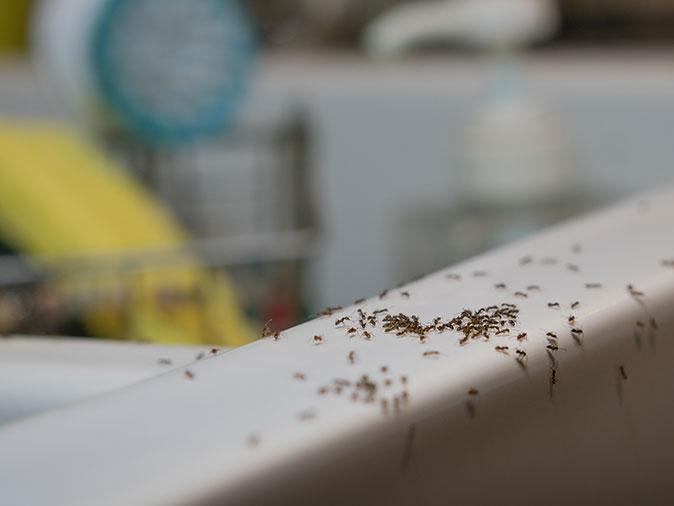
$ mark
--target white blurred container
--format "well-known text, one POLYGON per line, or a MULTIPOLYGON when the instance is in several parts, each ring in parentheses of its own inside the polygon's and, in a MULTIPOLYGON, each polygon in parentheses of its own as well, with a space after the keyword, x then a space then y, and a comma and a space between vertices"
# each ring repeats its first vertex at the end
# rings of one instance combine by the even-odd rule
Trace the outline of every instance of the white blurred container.
POLYGON ((374 22, 367 31, 365 41, 369 52, 375 56, 390 56, 422 42, 447 40, 478 48, 488 55, 491 68, 486 96, 466 122, 460 158, 462 186, 461 193, 467 201, 492 205, 520 205, 525 201, 538 202, 569 191, 571 182, 567 138, 558 118, 527 92, 517 58, 519 50, 535 42, 546 39, 553 35, 558 24, 558 15, 555 3, 550 0, 459 0, 407 5, 394 9, 374 22))
POLYGON ((460 134, 459 151, 453 158, 458 168, 457 204, 441 208, 422 208, 411 210, 402 221, 405 239, 414 238, 410 244, 426 244, 430 255, 424 260, 412 247, 401 245, 401 270, 410 276, 436 268, 448 261, 458 261, 527 234, 585 209, 587 205, 577 186, 570 142, 561 120, 552 109, 529 93, 518 56, 526 46, 552 37, 558 25, 558 11, 553 0, 442 0, 430 3, 410 4, 394 9, 374 22, 366 33, 365 43, 370 53, 376 57, 392 56, 423 42, 448 41, 479 49, 484 56, 488 70, 485 89, 478 104, 466 118, 460 134))

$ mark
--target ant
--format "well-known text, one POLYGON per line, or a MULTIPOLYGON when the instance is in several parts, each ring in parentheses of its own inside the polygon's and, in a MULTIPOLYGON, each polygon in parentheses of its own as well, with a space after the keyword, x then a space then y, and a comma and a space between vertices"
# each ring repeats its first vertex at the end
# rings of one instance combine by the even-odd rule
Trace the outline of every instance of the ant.
POLYGON ((368 331, 363 331, 363 337, 364 335, 365 339, 370 340, 372 339, 372 334, 368 331))
POLYGON ((539 285, 530 285, 525 288, 529 291, 539 291, 540 289, 539 285))
POLYGON ((575 324, 576 320, 576 317, 574 315, 570 315, 567 319, 568 323, 571 325, 575 324))
POLYGON ((644 295, 644 293, 635 289, 633 285, 629 284, 631 285, 627 285, 627 289, 632 296, 636 297, 640 297, 644 295))
POLYGON ((253 448, 258 446, 260 442, 260 436, 256 434, 250 434, 247 439, 246 443, 249 447, 253 448))
POLYGON ((567 264, 567 269, 570 271, 575 272, 579 272, 580 268, 578 265, 570 263, 571 264, 567 264))
POLYGON ((293 375, 293 377, 296 379, 300 381, 305 381, 306 379, 306 375, 300 372, 298 372, 293 375))
POLYGON ((475 408, 474 404, 470 401, 467 401, 465 405, 469 416, 472 420, 475 416, 475 408))
POLYGON ((514 296, 524 298, 528 298, 528 294, 525 293, 520 291, 518 291, 514 293, 514 296))
POLYGON ((628 378, 627 374, 626 373, 624 365, 620 365, 619 367, 619 371, 621 376, 623 380, 627 380, 628 378))
POLYGON ((188 370, 185 370, 184 374, 186 378, 191 380, 194 379, 195 375, 192 371, 188 370))
POLYGON ((263 327, 261 334, 261 338, 269 337, 273 334, 273 330, 270 325, 270 324, 272 320, 271 319, 267 321, 263 327))
POLYGON ((579 308, 580 302, 578 301, 573 302, 570 306, 571 308, 572 309, 576 309, 578 306, 579 308))
POLYGON ((316 415, 315 411, 311 410, 307 410, 300 412, 297 416, 300 421, 307 421, 315 418, 317 416, 316 415))
POLYGON ((593 289, 602 288, 603 285, 600 283, 587 283, 586 282, 585 287, 589 289, 593 289))
POLYGON ((262 330, 261 337, 261 338, 272 337, 274 341, 275 340, 278 340, 280 336, 280 332, 273 329, 272 328, 270 324, 272 320, 270 318, 265 324, 262 330))
POLYGON ((557 302, 548 302, 547 305, 549 308, 553 308, 558 309, 560 308, 560 304, 557 302))
POLYGON ((572 328, 571 331, 574 334, 582 334, 583 332, 583 330, 579 328, 572 328))
POLYGON ((533 257, 529 255, 522 257, 519 261, 519 265, 523 266, 526 265, 530 264, 533 260, 533 257))
POLYGON ((314 335, 312 339, 312 342, 317 345, 320 344, 322 344, 324 341, 324 337, 321 335, 314 335))
POLYGON ((522 341, 527 339, 527 333, 523 332, 523 333, 518 334, 517 339, 518 341, 522 341))
POLYGON ((380 371, 382 372, 380 373, 386 374, 388 371, 389 370, 387 366, 381 366, 380 371))
POLYGON ((350 351, 347 357, 348 362, 352 365, 355 364, 356 358, 356 352, 352 350, 353 351, 350 351))
POLYGON ((556 345, 551 343, 546 346, 547 349, 551 351, 556 351, 560 348, 556 345))
POLYGON ((366 298, 359 298, 352 303, 356 305, 357 305, 361 304, 366 301, 366 298))
POLYGON ((479 394, 479 390, 475 388, 470 388, 468 392, 468 395, 473 396, 475 396, 479 394))
POLYGON ((320 317, 321 316, 329 316, 333 314, 338 311, 343 310, 342 306, 329 306, 318 313, 320 317))
POLYGON ((504 283, 498 283, 493 286, 497 289, 503 289, 507 288, 506 284, 504 283))
POLYGON ((440 355, 440 351, 430 350, 429 351, 425 351, 423 354, 424 357, 436 357, 440 355))
POLYGON ((461 280, 461 276, 457 274, 453 273, 448 273, 446 276, 447 279, 456 280, 458 281, 461 280))
POLYGON ((384 289, 379 295, 379 298, 382 299, 388 294, 389 290, 388 289, 384 289))
POLYGON ((407 299, 411 298, 410 297, 410 295, 408 291, 404 291, 400 293, 401 296, 407 299))
POLYGON ((161 365, 172 365, 172 360, 168 358, 161 358, 157 360, 157 363, 161 365))
POLYGON ((351 321, 351 318, 347 316, 342 317, 334 321, 335 326, 338 326, 342 324, 347 321, 351 321))
POLYGON ((347 329, 347 335, 348 333, 351 337, 352 336, 357 333, 357 329, 353 327, 349 327, 351 328, 347 329))
POLYGON ((509 347, 507 346, 496 346, 495 349, 498 353, 499 352, 507 354, 507 352, 509 349, 509 347))
POLYGON ((546 336, 553 338, 553 339, 557 339, 557 337, 556 333, 552 332, 548 332, 547 331, 546 336))

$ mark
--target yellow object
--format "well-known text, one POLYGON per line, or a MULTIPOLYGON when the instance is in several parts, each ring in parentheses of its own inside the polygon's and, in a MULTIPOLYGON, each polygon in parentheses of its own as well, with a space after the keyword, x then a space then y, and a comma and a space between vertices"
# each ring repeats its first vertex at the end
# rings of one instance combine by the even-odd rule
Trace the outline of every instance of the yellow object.
POLYGON ((138 183, 81 136, 59 124, 31 122, 0 121, 0 234, 6 242, 42 265, 56 271, 60 279, 59 288, 71 296, 92 300, 84 317, 93 335, 163 342, 223 344, 233 346, 247 343, 253 336, 248 324, 239 311, 231 285, 224 276, 215 279, 198 266, 198 260, 184 253, 177 262, 157 267, 144 266, 131 270, 93 270, 94 275, 83 275, 82 270, 65 269, 67 265, 78 265, 74 259, 98 259, 101 266, 116 253, 137 249, 179 247, 186 240, 186 234, 163 208, 138 183))
POLYGON ((0 52, 7 51, 16 51, 25 49, 26 44, 28 20, 30 9, 32 2, 29 0, 0 0, 0 52))

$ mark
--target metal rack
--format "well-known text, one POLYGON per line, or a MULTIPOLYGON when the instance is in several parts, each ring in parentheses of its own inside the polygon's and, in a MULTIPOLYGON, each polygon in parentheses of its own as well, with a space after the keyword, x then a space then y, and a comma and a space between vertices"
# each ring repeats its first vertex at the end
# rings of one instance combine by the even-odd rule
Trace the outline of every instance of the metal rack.
POLYGON ((267 321, 270 307, 277 307, 278 298, 284 299, 288 315, 275 315, 275 323, 282 328, 303 320, 306 304, 303 297, 305 262, 314 255, 317 239, 317 222, 310 189, 309 142, 306 117, 294 113, 280 121, 259 126, 242 126, 226 136, 201 144, 177 146, 149 146, 117 133, 108 133, 104 138, 112 153, 142 180, 187 230, 192 239, 177 247, 156 247, 74 256, 61 260, 50 269, 39 268, 40 259, 14 255, 0 256, 0 333, 18 332, 63 333, 73 326, 66 324, 101 298, 119 296, 103 291, 87 291, 67 300, 56 300, 49 287, 54 280, 64 277, 84 280, 112 274, 118 279, 133 279, 149 269, 179 265, 189 256, 210 272, 225 271, 234 282, 241 302, 250 318, 267 321))

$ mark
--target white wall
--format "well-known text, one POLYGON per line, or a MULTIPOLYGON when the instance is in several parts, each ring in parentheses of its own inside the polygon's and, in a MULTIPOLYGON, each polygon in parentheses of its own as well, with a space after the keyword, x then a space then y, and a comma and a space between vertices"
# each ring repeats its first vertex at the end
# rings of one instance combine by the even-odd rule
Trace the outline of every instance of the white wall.
MULTIPOLYGON (((315 128, 313 160, 325 234, 322 252, 315 263, 311 289, 316 306, 345 303, 359 297, 375 293, 402 280, 395 249, 402 221, 408 211, 420 205, 449 205, 456 196, 457 153, 462 123, 482 94, 485 71, 473 58, 455 56, 414 61, 372 64, 351 56, 323 56, 299 55, 263 58, 249 102, 247 119, 259 120, 276 115, 292 105, 306 108, 315 128)), ((525 63, 531 90, 562 116, 575 145, 577 162, 588 192, 616 196, 674 181, 674 53, 577 51, 533 53, 525 63)), ((58 99, 42 92, 30 72, 21 67, 9 68, 5 65, 0 73, 0 113, 41 114, 58 110, 58 99)))
MULTIPOLYGON (((317 305, 343 304, 361 296, 373 294, 401 281, 395 249, 399 222, 404 212, 418 204, 448 204, 456 194, 456 159, 462 123, 481 95, 485 76, 482 66, 463 58, 454 58, 374 65, 351 59, 282 59, 269 61, 263 67, 253 101, 255 105, 285 100, 306 103, 317 128, 314 157, 326 233, 325 250, 316 263, 314 277, 317 305)), ((634 53, 583 52, 536 53, 525 62, 531 91, 559 113, 575 145, 575 156, 587 192, 616 196, 674 181, 674 54, 634 53)))

